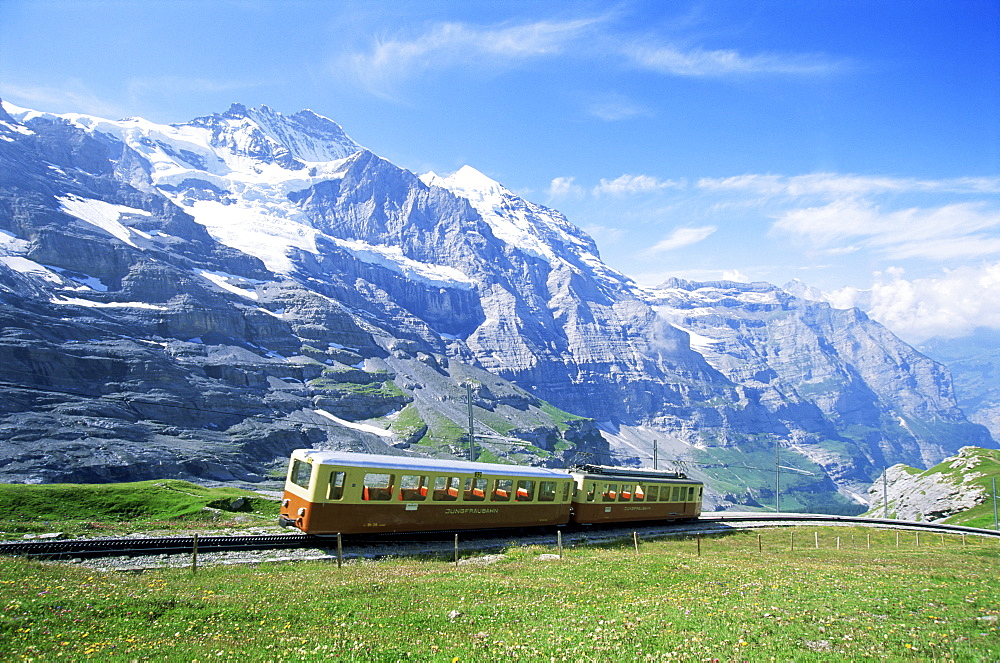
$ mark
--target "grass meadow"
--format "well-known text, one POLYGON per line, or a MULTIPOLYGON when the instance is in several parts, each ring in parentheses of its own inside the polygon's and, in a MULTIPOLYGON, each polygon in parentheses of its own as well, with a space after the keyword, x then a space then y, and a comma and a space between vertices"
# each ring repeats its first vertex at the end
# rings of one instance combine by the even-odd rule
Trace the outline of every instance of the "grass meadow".
POLYGON ((751 531, 702 538, 700 556, 695 539, 675 537, 640 543, 638 555, 631 539, 619 544, 565 548, 563 559, 544 559, 554 548, 511 546, 498 562, 481 564, 469 550, 460 566, 444 559, 398 559, 344 563, 306 562, 174 569, 161 569, 139 573, 99 572, 79 565, 0 558, 0 661, 204 661, 746 661, 913 660, 924 661, 995 661, 1000 659, 1000 543, 995 539, 921 534, 918 547, 915 533, 884 530, 798 527, 751 531))
POLYGON ((58 532, 72 538, 100 535, 120 535, 138 532, 182 533, 186 530, 203 530, 207 528, 230 528, 254 526, 275 526, 280 506, 277 499, 266 499, 257 493, 230 487, 208 488, 186 481, 165 479, 161 480, 114 484, 0 484, 0 540, 22 539, 24 535, 58 532), (240 508, 233 509, 234 501, 241 498, 240 508))

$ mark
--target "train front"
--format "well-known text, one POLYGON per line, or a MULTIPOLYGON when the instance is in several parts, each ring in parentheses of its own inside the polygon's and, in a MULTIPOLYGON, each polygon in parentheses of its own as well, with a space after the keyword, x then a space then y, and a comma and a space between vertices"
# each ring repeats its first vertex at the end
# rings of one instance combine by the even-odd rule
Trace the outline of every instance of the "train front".
POLYGON ((312 494, 314 463, 307 450, 298 450, 292 453, 287 473, 280 513, 278 521, 282 527, 295 527, 305 532, 309 532, 309 521, 315 504, 315 500, 312 494))

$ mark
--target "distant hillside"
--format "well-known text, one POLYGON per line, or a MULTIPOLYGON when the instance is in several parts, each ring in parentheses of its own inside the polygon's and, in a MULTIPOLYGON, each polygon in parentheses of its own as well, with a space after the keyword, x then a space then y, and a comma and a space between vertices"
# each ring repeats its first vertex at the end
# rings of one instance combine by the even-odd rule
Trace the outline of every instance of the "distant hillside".
POLYGON ((986 528, 994 528, 994 516, 992 496, 992 479, 1000 477, 1000 450, 964 446, 956 456, 947 459, 925 471, 900 464, 889 467, 885 473, 885 483, 880 476, 869 490, 871 508, 866 515, 880 517, 885 514, 885 497, 888 497, 888 517, 919 521, 943 522, 986 528))
POLYGON ((970 421, 986 426, 995 438, 1000 437, 1000 331, 980 327, 968 336, 955 339, 932 339, 920 345, 918 349, 929 357, 947 366, 952 375, 956 399, 970 421))

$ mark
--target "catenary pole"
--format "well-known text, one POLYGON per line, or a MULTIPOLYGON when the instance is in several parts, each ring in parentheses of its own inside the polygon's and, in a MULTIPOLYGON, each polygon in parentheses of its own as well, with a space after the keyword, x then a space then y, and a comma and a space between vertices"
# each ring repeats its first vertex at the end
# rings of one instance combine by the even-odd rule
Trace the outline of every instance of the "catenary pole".
POLYGON ((995 525, 995 530, 1000 531, 1000 520, 998 520, 997 495, 996 482, 996 478, 994 477, 991 479, 992 483, 993 505, 995 525))
POLYGON ((466 383, 467 389, 468 419, 469 451, 469 461, 475 461, 474 417, 473 412, 472 389, 471 381, 466 383))
POLYGON ((888 519, 889 517, 888 512, 887 483, 887 467, 885 467, 883 474, 883 490, 884 512, 884 518, 888 519))
POLYGON ((775 507, 776 513, 780 513, 780 487, 779 482, 780 478, 779 457, 779 440, 777 437, 775 440, 775 507))

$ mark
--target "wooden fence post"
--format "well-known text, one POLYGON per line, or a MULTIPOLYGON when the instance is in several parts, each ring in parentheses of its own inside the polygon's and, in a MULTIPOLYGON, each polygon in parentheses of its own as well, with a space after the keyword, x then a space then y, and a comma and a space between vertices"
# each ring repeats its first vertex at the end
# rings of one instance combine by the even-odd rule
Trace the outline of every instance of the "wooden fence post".
POLYGON ((758 552, 762 554, 762 535, 758 533, 757 538, 758 548, 758 552))
POLYGON ((635 551, 638 556, 639 553, 639 548, 638 537, 637 532, 633 531, 633 539, 634 543, 635 551))
POLYGON ((819 549, 818 535, 818 531, 814 533, 815 545, 815 549, 819 549))
POLYGON ((197 569, 198 541, 198 534, 194 533, 192 538, 193 542, 192 549, 192 573, 196 575, 197 569))
POLYGON ((459 553, 458 544, 459 536, 457 532, 454 536, 454 563, 457 568, 459 564, 459 553))
POLYGON ((340 532, 338 532, 336 541, 337 543, 337 565, 338 569, 342 567, 342 536, 340 532))
POLYGON ((563 555, 562 534, 562 530, 557 530, 557 547, 559 558, 562 559, 563 555))
POLYGON ((701 536, 699 532, 697 535, 697 556, 701 557, 701 536))

